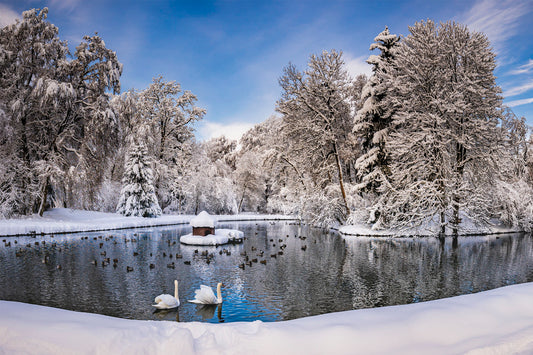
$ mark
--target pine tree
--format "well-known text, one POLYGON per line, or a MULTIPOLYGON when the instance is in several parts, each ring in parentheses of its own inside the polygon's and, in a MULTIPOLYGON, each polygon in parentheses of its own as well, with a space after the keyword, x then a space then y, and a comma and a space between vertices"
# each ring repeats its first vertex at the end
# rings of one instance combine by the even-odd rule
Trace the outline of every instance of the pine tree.
POLYGON ((155 192, 153 181, 153 172, 149 165, 148 153, 144 144, 140 142, 133 142, 129 150, 125 164, 125 168, 123 182, 120 199, 117 208, 117 212, 126 216, 156 217, 162 214, 155 192))
POLYGON ((373 74, 364 86, 361 99, 364 103, 362 108, 357 113, 354 120, 353 133, 360 142, 362 154, 356 161, 357 174, 360 181, 357 189, 367 192, 376 192, 389 173, 389 157, 386 146, 393 113, 390 104, 385 102, 393 69, 396 48, 399 41, 399 37, 390 33, 387 27, 374 39, 375 43, 370 46, 370 50, 378 49, 382 52, 378 55, 371 55, 366 62, 372 65, 373 74))

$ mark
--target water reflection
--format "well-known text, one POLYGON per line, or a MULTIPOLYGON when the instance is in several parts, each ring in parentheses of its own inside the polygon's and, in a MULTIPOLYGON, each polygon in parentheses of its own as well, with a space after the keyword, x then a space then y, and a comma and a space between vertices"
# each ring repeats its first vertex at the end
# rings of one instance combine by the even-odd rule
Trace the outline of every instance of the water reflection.
POLYGON ((437 238, 411 239, 342 238, 324 230, 289 223, 247 222, 223 224, 220 228, 236 228, 244 231, 247 238, 243 244, 214 247, 199 247, 179 245, 179 236, 190 231, 189 227, 168 227, 142 230, 66 235, 7 238, 0 245, 0 299, 18 301, 134 319, 222 322, 259 320, 268 321, 281 320, 345 310, 418 302, 485 290, 510 284, 533 281, 533 243, 530 235, 509 235, 459 238, 457 247, 450 238, 441 243, 437 238), (223 306, 200 307, 187 302, 201 284, 214 285, 222 281, 223 306), (170 291, 175 279, 179 280, 180 307, 175 310, 154 312, 152 305, 155 296, 170 291))

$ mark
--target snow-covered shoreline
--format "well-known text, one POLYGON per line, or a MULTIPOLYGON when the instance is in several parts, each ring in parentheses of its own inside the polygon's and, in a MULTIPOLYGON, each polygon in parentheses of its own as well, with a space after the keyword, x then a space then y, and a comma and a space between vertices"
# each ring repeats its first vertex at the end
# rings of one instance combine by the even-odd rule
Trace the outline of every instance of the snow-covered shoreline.
POLYGON ((0 353, 11 354, 102 354, 106 353, 127 354, 303 354, 485 354, 524 354, 533 352, 533 283, 526 283, 473 294, 415 304, 349 311, 278 322, 242 322, 219 324, 129 320, 94 314, 76 312, 15 302, 0 301, 0 353))
MULTIPOLYGON (((188 224, 195 215, 165 215, 155 218, 131 217, 125 217, 119 214, 90 211, 84 211, 61 208, 57 208, 45 212, 42 218, 36 215, 23 218, 4 220, 0 220, 0 236, 16 236, 32 234, 54 234, 88 232, 149 227, 156 227, 170 225, 188 224)), ((296 220, 297 218, 289 216, 280 215, 238 214, 236 215, 219 215, 215 217, 217 222, 245 221, 268 220, 296 220)))
MULTIPOLYGON (((391 238, 402 237, 433 237, 438 235, 438 223, 434 222, 427 225, 401 230, 373 229, 371 224, 365 224, 363 223, 351 225, 345 225, 338 228, 339 233, 343 236, 348 237, 387 237, 391 238)), ((472 236, 514 233, 520 233, 524 231, 519 228, 506 226, 498 220, 493 220, 491 225, 487 225, 481 226, 474 223, 463 215, 463 218, 466 222, 462 224, 458 236, 472 236)), ((452 230, 447 227, 445 235, 452 236, 452 230)))

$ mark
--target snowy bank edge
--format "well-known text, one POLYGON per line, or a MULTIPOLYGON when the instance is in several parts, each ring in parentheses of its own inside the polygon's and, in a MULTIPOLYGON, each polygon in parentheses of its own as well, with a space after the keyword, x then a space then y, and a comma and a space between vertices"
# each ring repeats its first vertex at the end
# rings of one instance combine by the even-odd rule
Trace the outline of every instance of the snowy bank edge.
POLYGON ((115 352, 120 353, 133 352, 151 354, 180 351, 188 354, 233 353, 281 354, 297 352, 310 354, 329 353, 345 354, 352 353, 439 354, 462 353, 478 354, 487 353, 524 353, 533 350, 533 304, 530 300, 533 292, 533 283, 525 283, 473 294, 413 304, 339 312, 287 321, 273 322, 241 322, 218 324, 131 320, 9 301, 0 301, 0 350, 6 353, 54 353, 81 352, 86 353, 115 352))
MULTIPOLYGON (((437 237, 439 233, 433 232, 423 232, 417 229, 403 231, 389 230, 385 229, 381 230, 374 230, 368 225, 359 224, 357 225, 348 225, 340 226, 337 230, 342 237, 366 237, 389 238, 416 238, 420 237, 424 238, 429 237, 437 237)), ((470 230, 463 232, 459 232, 458 236, 462 237, 475 236, 482 236, 517 233, 525 233, 524 230, 509 227, 497 226, 488 226, 485 228, 481 228, 478 230, 470 230)), ((452 236, 451 232, 444 235, 448 237, 452 236)))
MULTIPOLYGON (((194 215, 165 215, 155 218, 127 217, 114 213, 110 213, 91 211, 86 211, 58 208, 45 212, 44 217, 33 216, 25 218, 15 219, 0 220, 0 237, 11 237, 33 235, 66 234, 83 233, 153 227, 162 227, 167 226, 189 224, 194 215)), ((233 222, 268 221, 300 221, 298 217, 281 215, 243 214, 235 215, 218 215, 214 216, 216 223, 233 222)))

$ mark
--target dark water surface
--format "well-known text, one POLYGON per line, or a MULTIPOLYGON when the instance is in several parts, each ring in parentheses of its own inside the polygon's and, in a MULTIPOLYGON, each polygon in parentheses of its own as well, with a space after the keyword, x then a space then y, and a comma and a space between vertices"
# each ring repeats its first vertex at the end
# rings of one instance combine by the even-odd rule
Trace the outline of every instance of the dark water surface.
POLYGON ((285 320, 339 311, 411 303, 477 292, 511 284, 533 281, 533 237, 521 234, 459 238, 457 247, 448 238, 443 245, 435 238, 413 239, 342 238, 338 234, 288 222, 243 222, 220 224, 219 228, 233 228, 242 230, 247 238, 243 244, 208 247, 179 245, 179 236, 190 232, 190 226, 181 226, 94 233, 48 236, 2 238, 0 245, 0 299, 135 319, 224 322, 262 320, 267 321, 285 320), (223 306, 202 307, 186 302, 194 297, 194 290, 204 283, 215 288, 217 282, 223 282, 223 306), (173 279, 179 279, 180 310, 155 312, 152 305, 156 295, 174 292, 173 279), (202 250, 214 255, 213 259, 203 256, 202 250), (101 266, 105 258, 110 258, 110 265, 101 266), (252 266, 238 267, 247 261, 252 261, 252 266), (118 259, 117 266, 113 268, 113 259, 118 259))

